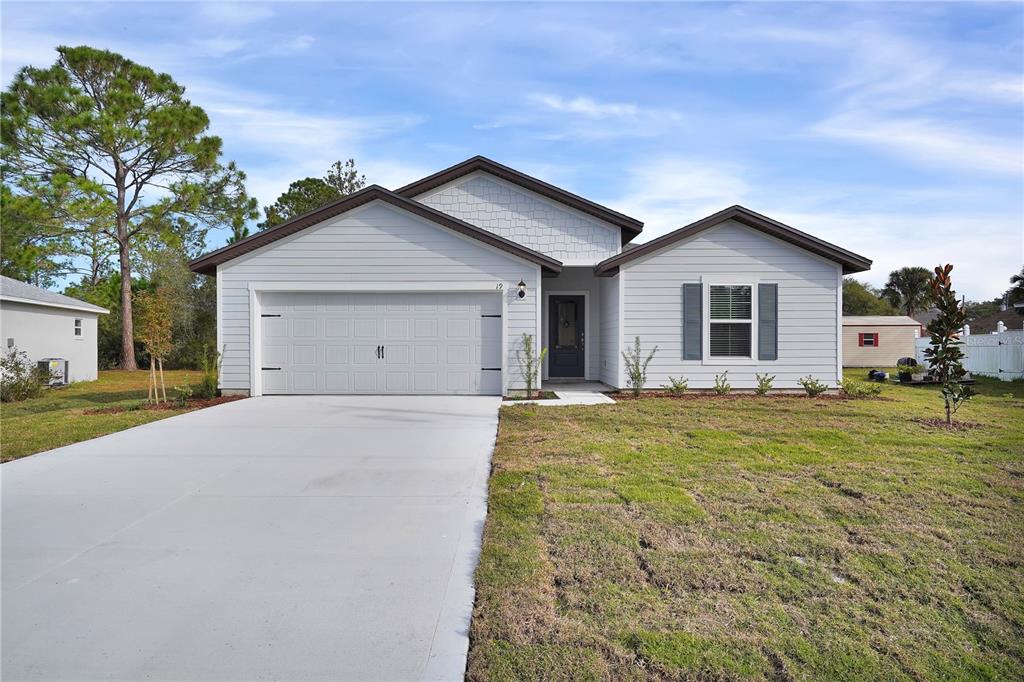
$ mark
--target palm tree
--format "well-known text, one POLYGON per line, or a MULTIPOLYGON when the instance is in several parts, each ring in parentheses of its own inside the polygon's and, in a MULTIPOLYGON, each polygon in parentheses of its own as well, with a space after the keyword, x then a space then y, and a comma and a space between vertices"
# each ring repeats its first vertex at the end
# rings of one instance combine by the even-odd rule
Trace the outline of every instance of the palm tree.
POLYGON ((903 311, 907 316, 911 316, 928 308, 932 302, 932 296, 929 284, 931 274, 929 270, 923 267, 905 267, 898 270, 892 271, 885 286, 882 291, 882 296, 895 307, 903 311))
POLYGON ((1008 292, 1009 303, 1013 304, 1019 301, 1024 301, 1024 266, 1022 266, 1020 273, 1011 276, 1009 281, 1012 285, 1008 292))

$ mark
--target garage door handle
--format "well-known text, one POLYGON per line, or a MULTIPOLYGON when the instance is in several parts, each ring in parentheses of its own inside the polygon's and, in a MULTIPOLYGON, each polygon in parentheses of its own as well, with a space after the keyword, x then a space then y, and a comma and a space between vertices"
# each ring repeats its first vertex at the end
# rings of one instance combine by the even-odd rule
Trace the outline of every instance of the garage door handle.
POLYGON ((385 346, 382 345, 381 348, 381 359, 385 359, 385 346))
POLYGON ((265 371, 271 371, 271 370, 275 371, 279 371, 282 369, 279 367, 262 367, 261 369, 265 371))

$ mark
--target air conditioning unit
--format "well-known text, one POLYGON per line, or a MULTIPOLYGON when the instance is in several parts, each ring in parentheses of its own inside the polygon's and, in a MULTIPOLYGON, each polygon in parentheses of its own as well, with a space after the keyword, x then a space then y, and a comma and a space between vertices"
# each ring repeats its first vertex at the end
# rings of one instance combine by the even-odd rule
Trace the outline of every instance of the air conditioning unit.
POLYGON ((38 362, 38 368, 49 373, 48 385, 53 386, 63 386, 69 383, 68 376, 69 364, 67 360, 60 358, 44 358, 38 362))

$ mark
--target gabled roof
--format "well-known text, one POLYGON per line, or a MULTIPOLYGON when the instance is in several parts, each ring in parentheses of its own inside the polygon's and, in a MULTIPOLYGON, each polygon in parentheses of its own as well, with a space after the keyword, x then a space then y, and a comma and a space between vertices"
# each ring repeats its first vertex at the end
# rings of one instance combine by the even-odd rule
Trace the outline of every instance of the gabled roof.
POLYGON ((791 243, 805 250, 841 264, 845 274, 869 270, 872 261, 864 257, 824 241, 791 227, 738 205, 735 205, 605 260, 595 266, 595 275, 610 276, 616 273, 621 265, 664 248, 731 220, 774 237, 791 243))
POLYGON ((842 316, 842 324, 845 326, 909 326, 920 327, 921 323, 911 317, 903 315, 864 315, 860 316, 848 315, 842 316))
POLYGON ((106 309, 81 300, 54 292, 4 276, 0 276, 0 300, 57 308, 105 314, 110 312, 106 309))
POLYGON ((640 233, 643 227, 643 222, 625 215, 487 158, 478 155, 460 163, 416 181, 396 190, 396 194, 411 198, 476 171, 481 171, 517 185, 618 227, 623 231, 623 243, 627 242, 640 233))
POLYGON ((221 264, 328 219, 373 201, 381 201, 464 235, 541 266, 545 270, 555 273, 560 272, 562 265, 560 261, 518 244, 420 203, 400 196, 378 185, 372 185, 343 198, 300 216, 194 259, 189 265, 192 271, 209 275, 215 274, 217 265, 221 264))

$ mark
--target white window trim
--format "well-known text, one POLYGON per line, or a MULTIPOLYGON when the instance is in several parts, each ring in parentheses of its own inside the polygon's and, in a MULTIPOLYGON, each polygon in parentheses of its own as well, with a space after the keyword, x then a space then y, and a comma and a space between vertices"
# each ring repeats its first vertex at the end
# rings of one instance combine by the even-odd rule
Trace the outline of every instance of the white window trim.
POLYGON ((76 340, 84 340, 84 318, 73 318, 73 338, 76 340))
POLYGON ((703 345, 703 362, 707 364, 730 365, 747 365, 757 361, 758 335, 757 313, 758 309, 758 281, 748 280, 738 280, 734 278, 709 280, 702 277, 702 298, 703 314, 702 324, 704 341, 703 345), (748 286, 751 290, 751 320, 724 320, 720 322, 749 322, 751 330, 750 356, 711 356, 711 343, 710 290, 712 286, 748 286))

